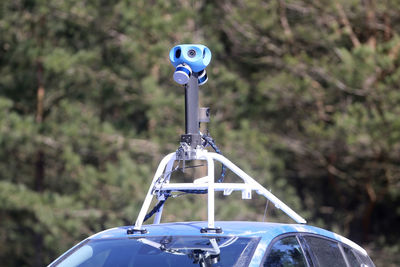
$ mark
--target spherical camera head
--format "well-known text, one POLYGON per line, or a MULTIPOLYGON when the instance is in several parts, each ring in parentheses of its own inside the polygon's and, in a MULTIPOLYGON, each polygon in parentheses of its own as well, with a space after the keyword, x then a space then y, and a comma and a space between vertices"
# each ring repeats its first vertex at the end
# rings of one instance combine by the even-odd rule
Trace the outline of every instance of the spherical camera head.
POLYGON ((175 46, 171 49, 169 54, 170 60, 173 66, 176 67, 181 64, 185 64, 189 66, 192 71, 197 73, 203 70, 207 67, 211 60, 211 52, 209 48, 203 45, 199 44, 183 44, 175 46))

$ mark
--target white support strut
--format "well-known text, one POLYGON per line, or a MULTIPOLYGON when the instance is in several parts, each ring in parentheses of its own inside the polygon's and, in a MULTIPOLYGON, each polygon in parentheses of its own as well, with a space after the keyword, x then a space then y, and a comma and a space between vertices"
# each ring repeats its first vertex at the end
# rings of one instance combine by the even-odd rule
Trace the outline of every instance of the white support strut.
MULTIPOLYGON (((162 191, 166 191, 201 190, 207 190, 208 196, 207 202, 208 204, 208 228, 215 228, 214 209, 215 191, 223 191, 224 195, 228 195, 233 191, 242 191, 242 198, 251 198, 251 192, 253 191, 263 196, 273 203, 279 209, 280 209, 296 222, 303 224, 307 221, 299 215, 269 191, 242 170, 225 157, 219 154, 202 149, 196 149, 196 160, 203 160, 207 161, 207 176, 197 179, 192 183, 169 183, 172 168, 176 159, 176 153, 171 153, 162 159, 158 167, 135 224, 135 229, 140 230, 142 227, 143 221, 150 206, 153 196, 162 191), (223 164, 234 173, 243 180, 243 183, 215 183, 214 170, 214 160, 223 164)), ((156 214, 154 221, 155 225, 161 222, 162 206, 156 214)))
POLYGON ((280 209, 295 221, 298 223, 305 224, 306 220, 299 215, 293 210, 260 184, 225 157, 219 154, 215 153, 209 153, 213 159, 217 160, 226 166, 237 175, 244 180, 244 182, 249 184, 255 187, 255 191, 259 194, 262 195, 268 199, 279 209, 280 209))
MULTIPOLYGON (((171 173, 175 160, 172 158, 168 161, 165 172, 163 173, 167 176, 163 177, 165 178, 165 182, 168 183, 170 179, 171 175, 171 173)), ((156 224, 159 224, 161 220, 161 217, 164 205, 162 205, 159 210, 155 215, 154 222, 152 223, 156 224)))
POLYGON ((214 163, 211 157, 206 157, 208 169, 208 179, 209 177, 208 184, 208 228, 214 228, 214 198, 215 193, 214 188, 214 163))
POLYGON ((167 164, 171 161, 175 161, 176 157, 176 153, 174 152, 173 152, 164 157, 161 161, 158 167, 153 179, 150 187, 147 194, 144 202, 141 209, 136 221, 135 225, 135 229, 141 229, 146 213, 150 206, 153 196, 153 190, 155 185, 158 180, 162 175, 167 164))

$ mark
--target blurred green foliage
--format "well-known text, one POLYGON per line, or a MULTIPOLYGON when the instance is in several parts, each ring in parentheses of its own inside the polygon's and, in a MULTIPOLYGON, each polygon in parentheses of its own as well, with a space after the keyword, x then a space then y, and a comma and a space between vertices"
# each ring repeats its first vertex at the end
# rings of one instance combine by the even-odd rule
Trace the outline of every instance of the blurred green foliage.
MULTIPOLYGON (((231 159, 314 224, 339 232, 364 245, 378 266, 395 266, 400 264, 398 223, 400 215, 400 56, 400 3, 391 0, 313 1, 302 0, 172 1, 89 0, 81 1, 6 0, 0 3, 0 260, 3 266, 43 266, 80 240, 103 229, 132 223, 136 217, 158 162, 163 155, 177 148, 179 137, 183 132, 183 89, 172 81, 173 68, 168 61, 168 49, 179 43, 203 43, 213 51, 213 58, 208 70, 209 81, 201 90, 201 103, 212 108, 211 133, 226 156, 231 159)), ((262 220, 266 200, 257 198, 250 204, 239 200, 239 194, 218 202, 217 219, 242 220, 262 220)), ((166 209, 164 220, 206 220, 205 198, 182 195, 179 201, 172 199, 166 209)), ((269 208, 267 220, 288 220, 280 212, 269 208)), ((227 179, 235 179, 229 173, 227 179)))

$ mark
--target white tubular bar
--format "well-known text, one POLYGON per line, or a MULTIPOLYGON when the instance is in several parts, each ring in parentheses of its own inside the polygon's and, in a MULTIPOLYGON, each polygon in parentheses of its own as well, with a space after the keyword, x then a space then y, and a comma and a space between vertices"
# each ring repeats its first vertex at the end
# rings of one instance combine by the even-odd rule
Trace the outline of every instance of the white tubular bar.
POLYGON ((220 162, 244 180, 244 182, 253 186, 258 194, 262 195, 271 201, 276 207, 284 212, 295 221, 298 223, 305 224, 306 220, 299 215, 274 195, 255 180, 243 171, 229 160, 223 156, 217 153, 209 152, 208 154, 211 158, 216 160, 220 162))
POLYGON ((208 218, 208 228, 214 228, 214 197, 215 193, 214 188, 215 184, 214 183, 214 162, 212 158, 206 156, 207 163, 208 169, 208 218))
MULTIPOLYGON (((196 160, 207 160, 207 176, 203 177, 192 183, 169 183, 172 168, 176 159, 176 153, 174 152, 169 154, 163 158, 158 167, 135 224, 135 230, 141 230, 143 222, 152 200, 153 196, 159 191, 164 191, 168 190, 173 191, 196 190, 208 190, 208 228, 215 228, 214 205, 215 197, 215 191, 224 191, 224 194, 228 195, 233 191, 240 191, 245 192, 244 198, 252 198, 247 196, 247 192, 255 191, 269 200, 279 209, 280 209, 296 222, 303 224, 307 221, 299 215, 269 191, 225 157, 219 154, 200 149, 196 150, 196 160), (214 160, 218 161, 223 164, 242 179, 244 183, 215 183, 214 168, 214 160), (164 173, 163 181, 159 181, 164 173)), ((154 219, 155 224, 160 223, 162 212, 162 206, 154 219)))
POLYGON ((155 185, 158 179, 160 178, 163 173, 166 166, 170 161, 174 162, 176 158, 176 154, 177 153, 173 152, 164 157, 160 163, 155 174, 152 182, 141 209, 136 221, 134 229, 135 228, 136 230, 140 230, 142 226, 144 218, 145 218, 147 210, 148 210, 152 200, 153 196, 152 192, 155 185))
MULTIPOLYGON (((166 184, 162 185, 162 188, 157 186, 155 188, 156 192, 158 190, 165 190, 177 191, 186 190, 204 190, 209 188, 209 186, 208 182, 206 183, 174 183, 166 184)), ((230 190, 230 189, 234 191, 253 190, 259 190, 259 187, 253 185, 241 183, 214 183, 214 191, 219 191, 230 190)))
MULTIPOLYGON (((173 167, 175 160, 171 160, 173 159, 169 160, 164 173, 166 173, 165 181, 168 183, 170 179, 171 175, 171 171, 173 167)), ((155 217, 153 222, 154 224, 158 224, 160 223, 163 210, 164 205, 162 205, 159 210, 155 215, 155 217)))

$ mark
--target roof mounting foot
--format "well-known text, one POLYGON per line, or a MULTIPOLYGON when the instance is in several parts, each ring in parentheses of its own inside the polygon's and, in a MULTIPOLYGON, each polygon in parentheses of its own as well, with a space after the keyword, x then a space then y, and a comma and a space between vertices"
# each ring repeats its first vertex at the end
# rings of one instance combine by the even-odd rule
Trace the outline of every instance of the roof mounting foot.
POLYGON ((205 228, 201 228, 200 233, 221 233, 223 232, 221 227, 216 227, 212 228, 209 227, 205 228))
POLYGON ((138 233, 142 234, 146 234, 148 233, 147 229, 141 229, 129 228, 127 231, 127 233, 128 235, 138 233))

